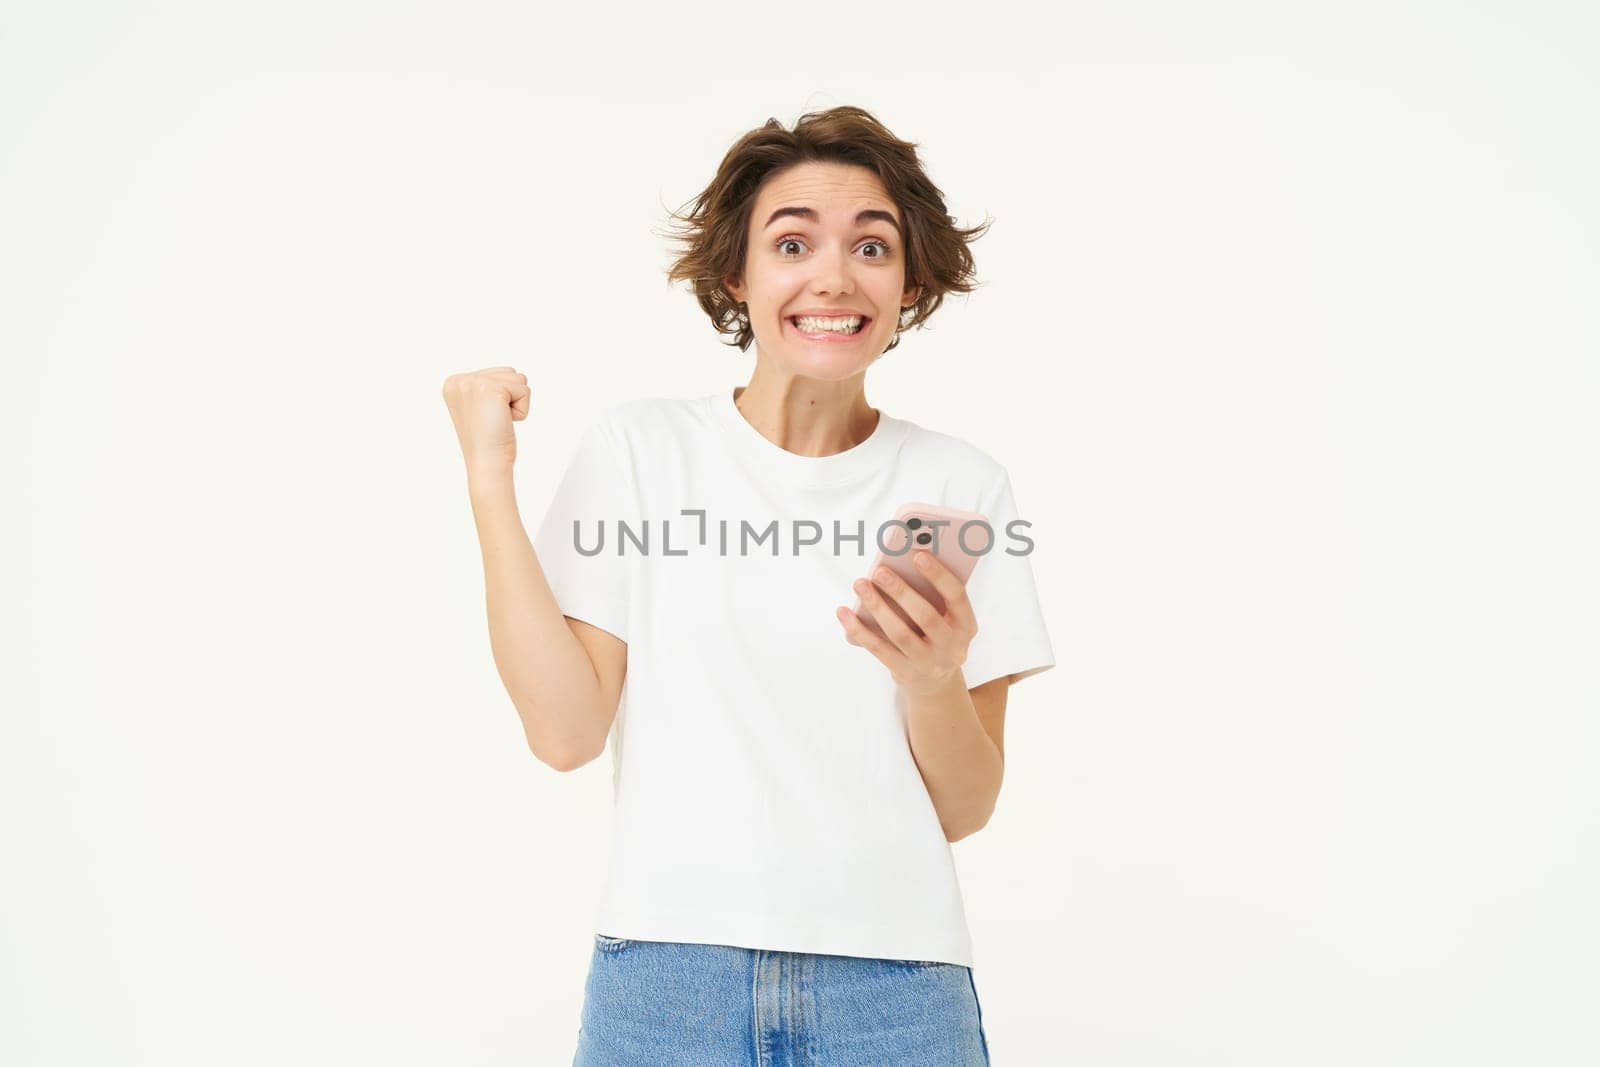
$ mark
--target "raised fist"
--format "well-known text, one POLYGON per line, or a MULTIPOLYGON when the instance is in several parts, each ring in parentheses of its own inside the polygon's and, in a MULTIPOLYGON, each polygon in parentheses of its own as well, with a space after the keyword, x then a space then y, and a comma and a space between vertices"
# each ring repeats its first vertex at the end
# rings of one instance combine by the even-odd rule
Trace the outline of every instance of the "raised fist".
POLYGON ((512 423, 528 417, 531 396, 526 375, 516 372, 513 367, 503 366, 449 375, 444 382, 441 391, 448 408, 468 467, 476 469, 512 466, 516 453, 516 438, 512 423))

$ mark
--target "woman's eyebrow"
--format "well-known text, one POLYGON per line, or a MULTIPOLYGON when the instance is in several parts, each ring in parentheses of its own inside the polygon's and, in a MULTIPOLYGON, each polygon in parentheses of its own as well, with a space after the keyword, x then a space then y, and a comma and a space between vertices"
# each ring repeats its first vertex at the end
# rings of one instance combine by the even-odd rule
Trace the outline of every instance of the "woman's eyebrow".
MULTIPOLYGON (((799 217, 814 223, 819 221, 819 214, 812 208, 800 206, 788 206, 777 208, 767 220, 763 228, 769 227, 775 222, 784 217, 799 217)), ((857 226, 873 220, 885 222, 893 227, 898 235, 901 233, 899 223, 892 213, 875 209, 867 209, 859 212, 854 219, 857 226)))

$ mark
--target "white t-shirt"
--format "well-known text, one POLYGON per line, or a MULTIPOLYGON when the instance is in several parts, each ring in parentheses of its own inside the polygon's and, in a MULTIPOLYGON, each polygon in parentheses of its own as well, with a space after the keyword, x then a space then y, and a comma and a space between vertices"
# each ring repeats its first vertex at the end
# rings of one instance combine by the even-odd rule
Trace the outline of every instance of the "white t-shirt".
MULTIPOLYGON (((609 740, 613 758, 614 832, 607 884, 596 913, 596 930, 614 937, 973 965, 972 947, 952 852, 910 749, 904 697, 886 667, 868 649, 848 643, 834 609, 855 606, 854 580, 866 577, 878 550, 877 532, 908 501, 954 507, 984 514, 994 530, 993 547, 978 562, 966 588, 979 624, 962 672, 968 688, 1010 673, 1014 682, 1055 665, 1027 553, 1036 543, 1019 519, 1006 469, 971 444, 882 412, 870 438, 839 454, 810 458, 786 451, 763 437, 735 406, 731 389, 705 397, 636 399, 608 408, 586 429, 534 539, 535 551, 563 613, 604 629, 629 643, 623 696, 609 740)), ((976 552, 987 538, 975 528, 966 542, 976 552)))

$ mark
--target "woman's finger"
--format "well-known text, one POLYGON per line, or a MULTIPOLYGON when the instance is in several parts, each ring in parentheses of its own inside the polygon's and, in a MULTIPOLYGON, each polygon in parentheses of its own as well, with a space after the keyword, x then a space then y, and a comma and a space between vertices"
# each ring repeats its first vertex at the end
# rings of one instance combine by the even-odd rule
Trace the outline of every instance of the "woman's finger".
POLYGON ((902 653, 909 653, 923 637, 914 631, 898 614, 877 585, 865 579, 860 579, 854 588, 862 598, 864 606, 871 607, 873 616, 889 641, 902 653))
POLYGON ((867 627, 854 612, 842 606, 835 611, 851 642, 870 651, 874 656, 894 673, 904 673, 907 666, 906 657, 890 642, 867 627))
POLYGON ((884 596, 890 598, 910 615, 923 637, 931 638, 946 624, 940 614, 922 594, 897 574, 887 567, 879 567, 871 577, 884 596))

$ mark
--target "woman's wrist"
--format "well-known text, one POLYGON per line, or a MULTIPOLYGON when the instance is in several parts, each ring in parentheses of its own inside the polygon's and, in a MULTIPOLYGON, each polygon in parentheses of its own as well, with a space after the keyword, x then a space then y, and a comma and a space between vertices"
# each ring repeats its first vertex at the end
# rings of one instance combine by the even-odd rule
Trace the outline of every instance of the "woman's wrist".
POLYGON ((469 492, 474 495, 495 494, 512 490, 514 486, 511 463, 497 462, 469 463, 467 468, 469 492))

